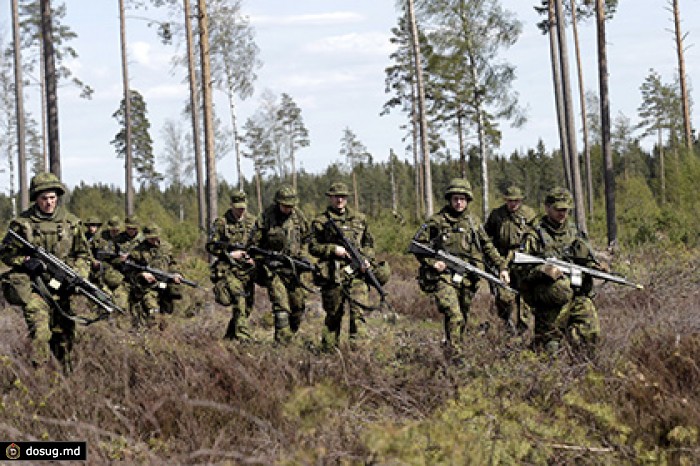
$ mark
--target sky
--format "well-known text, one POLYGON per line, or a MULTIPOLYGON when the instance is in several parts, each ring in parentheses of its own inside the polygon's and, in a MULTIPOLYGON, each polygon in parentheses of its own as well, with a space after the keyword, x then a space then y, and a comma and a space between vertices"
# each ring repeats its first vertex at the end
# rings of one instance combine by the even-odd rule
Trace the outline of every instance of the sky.
MULTIPOLYGON (((261 92, 288 93, 302 110, 302 117, 310 135, 311 145, 298 153, 298 164, 307 171, 320 172, 331 163, 339 161, 340 142, 344 129, 349 127, 377 161, 386 161, 392 148, 401 159, 413 160, 406 151, 402 126, 408 119, 401 113, 379 116, 389 95, 385 93, 385 68, 390 65, 390 30, 398 23, 394 0, 246 0, 243 7, 254 28, 263 66, 258 70, 254 96, 238 104, 238 120, 240 125, 259 108, 261 92)), ((82 182, 124 186, 123 160, 117 159, 111 141, 120 128, 112 116, 123 96, 120 57, 117 1, 70 0, 64 21, 79 37, 72 42, 80 57, 68 63, 74 74, 95 89, 92 100, 81 99, 75 86, 61 85, 58 96, 62 175, 69 188, 82 182)), ((673 82, 677 67, 669 0, 620 0, 619 12, 607 26, 611 117, 623 114, 635 123, 641 99, 640 87, 652 68, 661 74, 664 83, 673 82)), ((535 147, 540 138, 549 150, 558 146, 548 41, 535 26, 539 18, 532 8, 534 0, 502 0, 501 5, 522 21, 522 33, 518 42, 499 57, 517 67, 514 88, 529 119, 519 130, 502 121, 503 141, 496 154, 506 154, 535 147)), ((146 100, 156 156, 163 157, 162 129, 168 119, 188 125, 181 112, 188 98, 185 68, 172 68, 171 59, 185 47, 162 45, 148 19, 166 19, 165 14, 152 9, 128 11, 127 36, 131 88, 140 91, 146 100)), ((687 34, 685 59, 689 81, 700 79, 700 0, 680 0, 683 32, 687 34)), ((598 91, 595 26, 592 21, 579 27, 582 45, 585 89, 598 91)), ((10 0, 0 0, 0 33, 5 44, 11 42, 10 0)), ((238 178, 232 153, 216 164, 220 177, 234 184, 238 178)), ((214 97, 222 122, 230 124, 226 96, 217 90, 214 97)), ((26 105, 35 116, 39 116, 38 90, 34 85, 27 90, 26 105)), ((253 174, 252 165, 245 160, 242 174, 249 180, 253 174)), ((694 129, 700 127, 700 114, 696 109, 692 117, 694 129)), ((572 62, 571 75, 573 90, 579 89, 572 62)), ((8 186, 7 172, 0 174, 0 184, 8 186)), ((691 87, 691 97, 699 101, 698 91, 691 87)), ((575 51, 570 43, 568 52, 572 58, 575 51)), ((6 168, 7 160, 0 160, 0 168, 6 168)), ((456 144, 449 142, 456 154, 456 144)))

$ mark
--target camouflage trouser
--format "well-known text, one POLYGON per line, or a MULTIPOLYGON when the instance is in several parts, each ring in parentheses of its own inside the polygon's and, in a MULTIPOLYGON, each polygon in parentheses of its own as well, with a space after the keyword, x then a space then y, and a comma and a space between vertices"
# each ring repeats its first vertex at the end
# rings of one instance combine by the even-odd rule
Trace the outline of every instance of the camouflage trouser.
POLYGON ((509 332, 520 335, 523 334, 531 334, 534 326, 534 319, 531 314, 529 306, 514 293, 503 288, 499 287, 495 287, 495 302, 498 316, 504 323, 509 332))
POLYGON ((345 302, 349 302, 349 339, 357 339, 365 331, 364 327, 365 321, 362 306, 368 306, 369 298, 369 289, 366 283, 361 279, 353 278, 342 284, 332 284, 322 289, 322 305, 326 314, 321 344, 324 350, 329 350, 338 345, 342 324, 342 319, 345 313, 345 302))
POLYGON ((576 296, 561 308, 541 308, 534 310, 535 322, 535 342, 546 346, 552 342, 559 342, 564 336, 569 339, 571 343, 577 346, 592 346, 597 342, 600 332, 600 326, 597 311, 594 304, 588 296, 576 296))
POLYGON ((442 276, 437 284, 437 288, 434 294, 438 310, 444 315, 444 319, 445 339, 447 344, 451 346, 461 346, 463 336, 465 332, 470 308, 472 300, 478 288, 478 282, 472 282, 465 278, 462 282, 458 283, 448 282, 442 276))
MULTIPOLYGON (((31 342, 32 350, 31 361, 36 366, 41 366, 48 363, 52 353, 62 365, 65 371, 69 372, 72 368, 70 354, 72 349, 75 332, 75 322, 54 310, 41 296, 32 290, 31 281, 27 275, 19 273, 9 273, 3 280, 3 291, 8 301, 13 304, 21 306, 31 342)), ((67 314, 71 314, 71 301, 70 296, 53 296, 62 310, 67 314)))
POLYGON ((156 313, 165 314, 172 314, 179 309, 179 305, 182 301, 182 285, 171 283, 166 285, 159 283, 148 285, 139 282, 130 285, 130 291, 129 300, 130 304, 129 308, 132 318, 132 324, 137 327, 146 324, 151 321, 156 313))
POLYGON ((228 324, 224 337, 225 339, 246 340, 250 340, 250 332, 248 326, 248 319, 250 312, 254 305, 254 288, 255 284, 250 276, 241 277, 232 272, 227 274, 215 283, 214 290, 215 298, 218 303, 222 305, 231 307, 231 318, 228 324))
POLYGON ((275 341, 282 343, 286 343, 291 341, 293 334, 298 331, 305 308, 305 304, 307 291, 302 287, 295 276, 285 274, 273 273, 267 285, 269 301, 271 302, 275 328, 275 341))
POLYGON ((90 281, 108 294, 113 299, 114 303, 122 309, 127 310, 129 306, 129 284, 125 279, 124 275, 109 265, 104 265, 104 270, 96 271, 92 271, 89 276, 90 281))

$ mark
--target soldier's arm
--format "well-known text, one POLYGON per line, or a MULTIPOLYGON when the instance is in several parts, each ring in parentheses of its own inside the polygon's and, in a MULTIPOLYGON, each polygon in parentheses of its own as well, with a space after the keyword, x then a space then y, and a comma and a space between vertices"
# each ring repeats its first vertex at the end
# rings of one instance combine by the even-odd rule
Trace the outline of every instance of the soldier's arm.
POLYGON ((313 256, 323 260, 328 260, 335 257, 335 252, 336 244, 332 243, 326 242, 326 233, 324 223, 320 217, 312 221, 310 229, 309 244, 309 253, 313 256))
POLYGON ((495 247, 491 239, 487 234, 482 225, 477 230, 478 241, 480 241, 484 259, 488 261, 488 263, 500 271, 507 270, 508 266, 507 262, 499 253, 495 247))

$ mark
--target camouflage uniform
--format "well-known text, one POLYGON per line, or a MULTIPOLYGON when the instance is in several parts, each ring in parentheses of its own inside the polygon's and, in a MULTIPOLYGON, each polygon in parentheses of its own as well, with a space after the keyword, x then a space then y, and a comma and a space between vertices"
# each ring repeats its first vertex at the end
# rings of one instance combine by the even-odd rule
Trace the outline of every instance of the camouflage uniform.
POLYGON ((226 211, 223 217, 216 218, 205 250, 217 257, 211 266, 211 279, 214 284, 214 290, 215 300, 222 305, 231 307, 232 316, 228 324, 224 338, 228 339, 249 340, 248 318, 254 304, 254 282, 253 278, 254 266, 243 259, 234 259, 229 253, 234 250, 244 250, 252 231, 256 217, 244 210, 240 218, 235 217, 234 209, 246 209, 246 195, 242 192, 234 192, 231 196, 232 208, 226 211))
MULTIPOLYGON (((596 308, 592 301, 592 277, 584 276, 581 286, 572 286, 570 278, 560 273, 554 273, 551 266, 541 265, 520 265, 515 268, 521 285, 522 297, 532 309, 535 319, 535 336, 537 344, 543 344, 550 350, 556 350, 563 335, 569 337, 574 344, 595 344, 601 331, 596 308)), ((540 257, 551 257, 572 262, 586 267, 599 268, 600 264, 594 259, 590 247, 573 224, 566 222, 558 224, 545 215, 534 230, 526 235, 523 245, 523 252, 540 257)), ((570 209, 574 206, 571 195, 565 188, 555 188, 547 194, 545 204, 556 209, 570 209)))
MULTIPOLYGON (((416 237, 417 242, 428 244, 437 250, 443 250, 475 265, 484 260, 500 270, 504 270, 506 265, 479 222, 471 217, 466 209, 460 213, 455 211, 449 203, 428 220, 416 237)), ((472 299, 478 289, 479 277, 470 274, 464 277, 452 274, 449 269, 439 272, 433 267, 437 259, 420 257, 419 284, 422 290, 431 294, 435 297, 438 309, 444 316, 446 343, 452 346, 460 346, 466 327, 468 315, 472 299)), ((445 199, 449 201, 454 194, 464 194, 470 202, 473 197, 470 184, 465 179, 453 179, 446 191, 445 199)))
MULTIPOLYGON (((504 194, 505 203, 499 207, 492 210, 483 228, 489 236, 501 256, 509 263, 511 262, 515 251, 520 249, 525 233, 533 228, 537 221, 537 213, 527 205, 520 205, 516 211, 511 212, 508 207, 507 201, 522 201, 523 197, 522 191, 518 187, 512 186, 507 188, 504 194)), ((526 306, 519 306, 517 296, 513 293, 500 287, 492 287, 492 291, 495 295, 496 308, 499 316, 511 330, 521 332, 529 329, 533 323, 526 306)), ((517 288, 517 283, 512 282, 511 286, 517 288)))
MULTIPOLYGON (((326 224, 329 219, 333 219, 348 240, 370 261, 374 260, 374 240, 369 230, 365 216, 345 206, 343 213, 330 206, 313 220, 311 226, 311 238, 308 251, 319 260, 319 271, 317 279, 321 288, 323 308, 326 314, 322 336, 322 348, 327 350, 337 345, 340 335, 345 302, 349 301, 349 337, 355 340, 364 325, 363 308, 368 306, 369 298, 369 289, 364 280, 346 267, 348 261, 335 255, 336 246, 342 246, 340 239, 326 224)), ((349 196, 349 190, 344 183, 333 183, 326 196, 349 196)))
MULTIPOLYGON (((298 259, 306 258, 306 242, 309 232, 308 223, 301 210, 297 208, 298 200, 295 190, 291 187, 282 187, 275 193, 275 203, 266 209, 256 221, 251 243, 259 248, 282 253, 298 259), (282 207, 292 210, 288 215, 282 212, 282 207)), ((259 283, 267 288, 274 316, 275 334, 275 342, 286 343, 291 341, 292 335, 298 331, 304 311, 307 292, 299 276, 285 264, 264 264, 261 258, 256 258, 259 283)))
MULTIPOLYGON (((52 352, 67 372, 71 370, 71 353, 75 331, 75 321, 68 317, 72 314, 70 294, 62 290, 50 297, 60 306, 61 312, 52 306, 32 288, 32 277, 40 277, 47 286, 47 290, 52 277, 47 273, 31 267, 33 259, 27 260, 25 253, 14 243, 10 242, 2 251, 2 261, 12 268, 3 278, 3 290, 8 301, 12 304, 21 306, 32 343, 32 362, 38 366, 48 363, 52 352)), ((80 220, 58 204, 52 214, 46 214, 40 210, 37 202, 10 222, 9 228, 23 237, 36 246, 40 246, 73 268, 83 277, 88 277, 90 254, 82 229, 80 220)), ((53 191, 60 197, 66 190, 56 176, 50 173, 42 173, 33 177, 30 184, 30 197, 33 202, 45 192, 53 191)))
MULTIPOLYGON (((175 310, 177 304, 183 297, 181 284, 156 282, 152 283, 147 282, 140 271, 133 269, 126 268, 125 272, 129 277, 131 284, 130 300, 132 305, 132 314, 135 326, 146 323, 158 313, 172 314, 175 310)), ((144 229, 144 239, 129 253, 129 260, 140 265, 144 265, 170 273, 178 273, 177 263, 173 256, 173 247, 166 241, 161 238, 160 229, 157 225, 149 224, 144 229)))
MULTIPOLYGON (((116 304, 123 309, 128 309, 129 284, 122 273, 118 269, 122 266, 118 259, 101 261, 98 273, 99 277, 95 283, 102 287, 105 291, 111 294, 116 304)), ((94 258, 100 253, 115 254, 119 254, 119 246, 116 241, 119 235, 116 231, 121 229, 121 223, 117 217, 112 217, 107 224, 107 229, 101 230, 91 244, 94 258)))

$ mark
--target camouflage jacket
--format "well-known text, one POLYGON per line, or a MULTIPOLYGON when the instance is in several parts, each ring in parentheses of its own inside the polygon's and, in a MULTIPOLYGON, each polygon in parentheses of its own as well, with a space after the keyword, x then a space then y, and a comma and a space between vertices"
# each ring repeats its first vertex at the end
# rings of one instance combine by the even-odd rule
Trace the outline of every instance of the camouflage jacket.
MULTIPOLYGON (((87 276, 91 254, 83 232, 81 221, 74 215, 61 206, 57 206, 54 214, 48 217, 39 211, 37 206, 33 205, 10 222, 9 229, 14 231, 34 245, 39 246, 76 269, 83 276, 87 276)), ((19 269, 23 263, 27 254, 15 243, 10 242, 7 246, 2 249, 1 257, 3 262, 15 269, 19 269)))
POLYGON ((532 229, 537 224, 537 216, 535 211, 528 206, 522 204, 516 212, 510 212, 505 203, 499 207, 492 210, 484 226, 484 229, 492 241, 501 256, 510 262, 512 258, 514 251, 520 248, 526 233, 532 229))
MULTIPOLYGON (((443 250, 475 265, 485 261, 488 266, 502 270, 506 268, 506 262, 499 254, 480 222, 476 221, 466 210, 460 214, 456 214, 450 206, 445 206, 428 220, 423 231, 416 238, 418 242, 425 243, 437 250, 443 250)), ((432 258, 420 258, 421 264, 432 267, 436 260, 432 258)))
POLYGON ((345 263, 335 255, 335 246, 342 245, 341 240, 326 224, 330 218, 338 225, 346 239, 370 262, 374 262, 375 257, 374 244, 374 239, 370 232, 365 215, 346 206, 345 212, 341 214, 329 206, 325 211, 317 216, 311 223, 311 233, 309 245, 309 253, 319 259, 319 266, 325 279, 333 277, 335 282, 339 282, 343 279, 337 274, 345 263))
MULTIPOLYGON (((224 273, 226 269, 231 269, 235 263, 231 260, 226 259, 226 255, 232 250, 227 246, 235 246, 239 249, 245 249, 250 239, 256 220, 255 216, 246 211, 240 219, 237 219, 230 208, 223 216, 216 219, 213 224, 209 239, 206 245, 206 251, 218 258, 212 265, 212 269, 224 273)), ((250 268, 244 261, 237 263, 239 269, 248 271, 250 268)))
POLYGON ((289 215, 284 215, 279 209, 278 204, 273 204, 264 211, 256 220, 249 244, 254 245, 262 249, 278 252, 297 258, 307 257, 307 244, 309 233, 309 224, 301 210, 295 207, 289 215))
MULTIPOLYGON (((169 242, 162 240, 158 244, 154 244, 144 239, 133 249, 129 255, 130 260, 140 265, 144 265, 170 273, 178 272, 178 264, 173 254, 173 248, 169 242)), ((140 272, 126 270, 129 273, 138 275, 140 272)))

